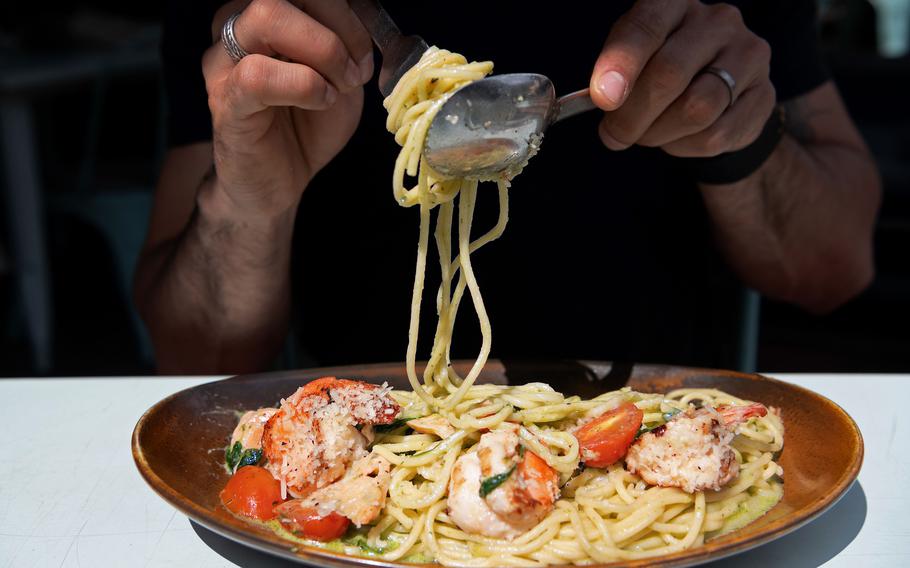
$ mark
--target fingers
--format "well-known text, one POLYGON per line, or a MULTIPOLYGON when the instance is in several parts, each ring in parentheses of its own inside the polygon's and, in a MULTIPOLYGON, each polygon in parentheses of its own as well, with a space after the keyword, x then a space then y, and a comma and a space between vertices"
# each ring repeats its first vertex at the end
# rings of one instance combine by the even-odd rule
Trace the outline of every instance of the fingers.
POLYGON ((210 104, 216 129, 222 118, 245 118, 272 106, 291 106, 311 110, 320 110, 330 107, 337 99, 338 91, 312 68, 298 63, 281 61, 264 55, 252 54, 242 59, 233 69, 229 77, 224 82, 221 97, 210 97, 210 104))
MULTIPOLYGON (((710 73, 699 72, 682 94, 662 113, 638 139, 637 143, 644 146, 658 147, 680 138, 695 134, 708 128, 718 120, 730 104, 730 91, 722 79, 710 73)), ((754 54, 748 54, 744 57, 738 50, 726 50, 719 54, 717 58, 702 67, 712 66, 725 70, 731 74, 736 83, 733 94, 733 100, 737 101, 742 93, 750 88, 763 77, 767 77, 770 61, 770 47, 763 53, 760 45, 754 54)))
POLYGON ((773 109, 776 99, 775 91, 770 82, 763 82, 743 92, 735 104, 725 112, 709 127, 695 134, 683 137, 662 146, 663 151, 678 157, 709 157, 744 148, 753 142, 758 137, 773 109))
POLYGON ((355 14, 350 8, 347 1, 341 0, 293 0, 299 8, 336 33, 344 43, 352 57, 357 63, 362 74, 361 78, 365 83, 373 74, 373 44, 369 34, 355 14))
POLYGON ((638 0, 613 26, 594 68, 590 85, 592 100, 603 110, 614 110, 622 105, 648 61, 661 47, 669 35, 678 27, 686 13, 688 2, 684 0, 638 0))
MULTIPOLYGON (((320 17, 330 25, 338 25, 349 38, 349 44, 361 51, 359 56, 363 63, 358 62, 339 35, 312 15, 305 13, 287 0, 253 0, 243 10, 234 23, 234 35, 239 45, 248 53, 279 57, 303 64, 315 70, 331 83, 337 90, 345 92, 363 85, 369 78, 372 72, 372 61, 366 62, 363 38, 358 38, 359 32, 350 20, 353 14, 347 15, 342 9, 350 12, 346 2, 332 2, 309 0, 316 9, 320 17)), ((209 71, 223 71, 232 63, 226 54, 213 54, 209 63, 209 71)), ((219 11, 219 15, 226 19, 229 14, 219 11)))
POLYGON ((728 107, 730 98, 728 90, 718 77, 706 73, 698 76, 681 97, 668 108, 638 140, 639 145, 653 147, 658 147, 677 139, 697 133, 711 126, 723 113, 728 107))
POLYGON ((602 131, 604 143, 613 150, 620 150, 641 141, 642 136, 651 128, 653 124, 687 89, 700 72, 715 59, 722 46, 728 43, 732 33, 729 28, 712 26, 704 10, 696 10, 687 14, 682 26, 670 36, 659 50, 651 57, 622 106, 606 115, 602 131))
MULTIPOLYGON (((611 32, 592 79, 592 86, 596 85, 597 72, 604 70, 628 69, 627 76, 632 77, 619 105, 607 111, 600 127, 600 135, 607 148, 620 150, 635 144, 673 149, 676 153, 696 156, 730 151, 754 134, 758 135, 773 104, 773 90, 769 78, 771 47, 747 28, 738 9, 726 4, 705 4, 692 0, 681 0, 672 3, 675 10, 683 9, 682 17, 672 10, 664 10, 651 23, 650 32, 647 23, 648 10, 660 8, 658 0, 638 1, 611 32), (702 71, 710 65, 728 71, 735 80, 733 99, 751 92, 744 106, 759 105, 759 114, 742 113, 739 102, 730 109, 730 91, 722 78, 702 71), (618 52, 635 55, 626 59, 613 56, 618 52), (655 48, 663 32, 667 37, 655 48), (717 146, 722 140, 729 145, 724 148, 717 146), (743 121, 738 123, 729 116, 738 117, 743 121), (604 59, 612 61, 604 68, 604 59)), ((592 88, 592 99, 598 97, 592 88)))

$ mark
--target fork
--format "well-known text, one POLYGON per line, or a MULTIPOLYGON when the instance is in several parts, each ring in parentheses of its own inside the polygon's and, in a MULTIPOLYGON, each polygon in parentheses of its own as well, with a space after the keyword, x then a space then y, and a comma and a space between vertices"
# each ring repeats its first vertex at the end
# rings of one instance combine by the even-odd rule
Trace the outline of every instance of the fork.
POLYGON ((416 64, 428 47, 427 43, 419 36, 414 35, 404 36, 389 15, 377 0, 350 0, 349 4, 351 8, 370 34, 374 42, 382 54, 382 64, 379 75, 379 89, 383 96, 389 96, 397 83, 407 70, 416 64))

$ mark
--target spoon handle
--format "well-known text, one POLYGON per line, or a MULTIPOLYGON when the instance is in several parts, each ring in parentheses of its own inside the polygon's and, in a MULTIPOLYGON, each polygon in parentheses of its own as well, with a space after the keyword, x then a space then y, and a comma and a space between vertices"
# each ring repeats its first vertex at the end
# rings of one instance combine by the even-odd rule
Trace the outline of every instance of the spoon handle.
POLYGON ((597 108, 590 96, 589 89, 583 89, 558 98, 556 102, 557 106, 557 111, 551 124, 572 116, 597 108))

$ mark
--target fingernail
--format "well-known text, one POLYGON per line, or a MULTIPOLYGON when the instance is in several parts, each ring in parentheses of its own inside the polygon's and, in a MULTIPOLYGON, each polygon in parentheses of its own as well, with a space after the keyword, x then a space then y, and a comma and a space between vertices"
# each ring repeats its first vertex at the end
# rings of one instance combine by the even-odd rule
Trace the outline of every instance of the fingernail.
POLYGON ((373 74, 374 68, 374 60, 372 52, 368 52, 360 61, 358 65, 360 72, 360 76, 361 84, 364 84, 370 80, 373 74))
POLYGON ((349 59, 347 63, 344 77, 346 85, 353 87, 358 87, 362 84, 361 79, 361 71, 357 64, 353 60, 349 59))
POLYGON ((333 105, 337 98, 338 92, 336 88, 330 84, 326 83, 326 87, 324 97, 326 104, 329 106, 333 105))
POLYGON ((598 88, 602 95, 614 104, 621 104, 625 95, 626 89, 626 82, 623 76, 618 71, 609 71, 601 75, 598 82, 598 88))

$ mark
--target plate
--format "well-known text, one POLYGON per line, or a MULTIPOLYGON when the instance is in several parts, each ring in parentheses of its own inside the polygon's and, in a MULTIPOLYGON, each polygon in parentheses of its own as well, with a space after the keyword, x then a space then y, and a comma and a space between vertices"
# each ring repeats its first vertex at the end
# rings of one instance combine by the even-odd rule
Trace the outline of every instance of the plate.
MULTIPOLYGON (((781 408, 786 431, 784 449, 779 461, 784 469, 784 497, 768 514, 742 529, 684 552, 622 564, 626 566, 691 566, 741 552, 783 536, 816 518, 839 500, 854 482, 862 463, 863 441, 857 425, 839 406, 822 396, 803 388, 755 374, 653 365, 625 365, 594 361, 518 362, 493 360, 487 363, 480 381, 502 384, 544 381, 563 393, 589 397, 625 386, 644 392, 665 392, 677 388, 719 388, 737 396, 781 408)), ((136 466, 153 490, 188 517, 217 533, 250 547, 310 566, 415 566, 349 556, 313 547, 301 547, 233 516, 219 503, 219 493, 229 479, 223 465, 223 450, 238 419, 236 412, 275 404, 308 380, 328 375, 380 383, 386 381, 395 388, 410 388, 402 364, 375 364, 239 376, 190 388, 158 402, 141 417, 133 432, 132 451, 136 466)), ((455 367, 464 373, 472 362, 456 362, 455 367)))

